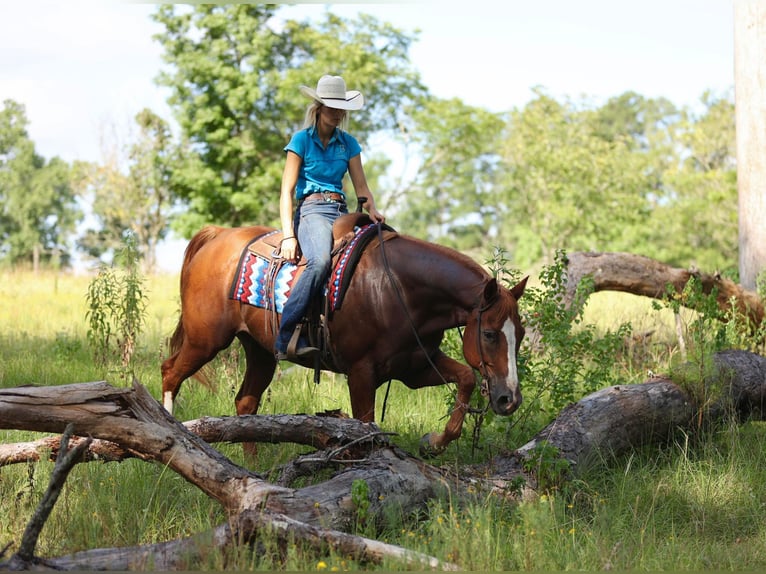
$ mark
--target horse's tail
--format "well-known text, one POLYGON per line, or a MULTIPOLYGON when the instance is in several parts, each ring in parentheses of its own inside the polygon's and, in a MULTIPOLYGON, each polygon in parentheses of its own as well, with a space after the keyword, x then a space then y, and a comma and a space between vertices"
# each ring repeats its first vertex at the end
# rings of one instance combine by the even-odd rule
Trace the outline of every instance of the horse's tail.
MULTIPOLYGON (((210 225, 201 229, 190 241, 186 248, 180 274, 180 293, 183 293, 186 280, 186 271, 191 261, 201 248, 216 237, 225 228, 217 226, 210 225)), ((185 333, 183 322, 183 309, 182 307, 176 327, 169 341, 169 351, 171 355, 176 353, 180 349, 184 339, 185 333)), ((207 369, 203 368, 192 377, 207 387, 213 387, 210 378, 206 375, 207 369)))

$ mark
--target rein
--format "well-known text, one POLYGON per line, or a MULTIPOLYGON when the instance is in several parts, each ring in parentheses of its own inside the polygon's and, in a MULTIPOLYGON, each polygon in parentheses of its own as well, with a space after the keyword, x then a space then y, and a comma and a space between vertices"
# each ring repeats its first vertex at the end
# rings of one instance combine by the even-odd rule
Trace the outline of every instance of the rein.
MULTIPOLYGON (((377 228, 384 269, 394 290, 398 300, 404 311, 417 343, 420 348, 423 352, 431 368, 437 373, 443 384, 448 385, 448 381, 444 377, 436 366, 417 333, 417 329, 399 288, 395 281, 386 255, 382 233, 382 226, 378 221, 377 228)), ((488 309, 494 302, 494 298, 484 306, 479 308, 478 312, 477 335, 477 345, 480 357, 479 372, 482 376, 481 391, 483 396, 488 396, 487 380, 488 382, 486 367, 484 360, 483 348, 481 344, 481 321, 482 313, 488 309)), ((475 409, 468 405, 464 405, 468 413, 483 413, 487 411, 488 405, 481 409, 475 409)), ((388 394, 387 390, 382 412, 385 413, 385 408, 388 394)))

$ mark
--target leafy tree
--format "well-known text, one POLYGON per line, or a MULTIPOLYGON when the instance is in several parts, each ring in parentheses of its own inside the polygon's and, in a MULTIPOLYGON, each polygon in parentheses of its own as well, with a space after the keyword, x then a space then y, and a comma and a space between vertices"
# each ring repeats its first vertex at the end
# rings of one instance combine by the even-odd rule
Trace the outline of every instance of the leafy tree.
POLYGON ((398 225, 410 233, 458 248, 468 249, 480 246, 485 242, 488 234, 496 237, 498 233, 496 215, 491 193, 498 164, 498 139, 505 124, 501 116, 482 109, 469 106, 457 99, 445 100, 431 99, 412 113, 412 137, 417 147, 420 160, 418 173, 406 193, 399 194, 401 202, 394 207, 398 225))
POLYGON ((10 264, 30 263, 35 269, 43 262, 66 265, 71 258, 67 241, 73 235, 80 213, 70 181, 70 166, 57 157, 47 161, 35 152, 35 147, 27 132, 28 121, 24 106, 12 100, 5 100, 0 111, 0 206, 0 258, 10 264))
POLYGON ((537 260, 552 261, 557 250, 586 250, 627 249, 631 245, 623 243, 625 228, 644 224, 648 215, 648 199, 653 187, 645 176, 648 169, 647 154, 633 153, 633 145, 629 138, 617 133, 605 138, 602 131, 603 123, 587 110, 583 110, 569 102, 559 103, 541 90, 536 90, 536 97, 521 110, 514 110, 511 114, 503 150, 504 184, 496 190, 499 217, 503 224, 500 228, 501 238, 516 251, 519 263, 528 264, 537 260))
POLYGON ((78 241, 78 247, 92 257, 98 259, 109 253, 115 253, 123 248, 128 240, 134 243, 147 273, 156 268, 156 250, 158 243, 167 235, 169 215, 173 199, 170 181, 174 166, 178 161, 179 150, 174 145, 168 123, 148 109, 144 109, 136 115, 135 120, 140 130, 134 142, 123 151, 119 142, 113 140, 104 155, 102 164, 77 163, 76 170, 81 193, 91 199, 94 225, 87 229, 78 241))
POLYGON ((593 110, 593 134, 611 142, 621 140, 632 149, 646 151, 653 150, 666 154, 672 132, 669 128, 680 119, 679 112, 673 104, 665 98, 649 99, 631 90, 610 99, 603 105, 593 110))
POLYGON ((508 244, 515 246, 520 263, 551 259, 552 249, 629 251, 644 254, 678 266, 696 265, 724 270, 736 266, 737 228, 737 200, 734 143, 734 109, 731 100, 703 94, 701 113, 677 109, 665 99, 647 99, 631 91, 609 100, 601 108, 556 101, 538 89, 535 99, 522 109, 511 114, 504 151, 506 179, 496 204, 505 221, 514 221, 514 226, 506 226, 508 244))
POLYGON ((735 126, 734 103, 727 97, 715 97, 709 91, 701 97, 702 111, 698 114, 684 110, 675 141, 681 150, 677 163, 668 167, 663 176, 664 200, 658 205, 653 218, 656 228, 662 229, 662 235, 655 243, 655 253, 648 253, 672 264, 682 266, 696 264, 705 268, 735 271, 737 266, 737 247, 738 237, 735 126))
POLYGON ((283 149, 293 132, 301 127, 307 100, 297 91, 300 84, 312 85, 325 73, 339 74, 366 95, 365 111, 352 115, 352 131, 364 144, 371 133, 396 126, 404 104, 417 99, 424 91, 417 74, 410 67, 407 54, 412 38, 395 28, 364 15, 354 21, 345 21, 328 13, 320 23, 279 19, 280 6, 259 4, 203 5, 179 8, 167 4, 159 7, 153 18, 166 28, 157 38, 164 48, 164 59, 170 67, 159 76, 159 83, 171 89, 170 104, 175 111, 188 152, 173 174, 173 187, 189 208, 175 222, 179 231, 188 237, 205 223, 238 225, 250 223, 277 223, 279 183, 283 166, 283 149))

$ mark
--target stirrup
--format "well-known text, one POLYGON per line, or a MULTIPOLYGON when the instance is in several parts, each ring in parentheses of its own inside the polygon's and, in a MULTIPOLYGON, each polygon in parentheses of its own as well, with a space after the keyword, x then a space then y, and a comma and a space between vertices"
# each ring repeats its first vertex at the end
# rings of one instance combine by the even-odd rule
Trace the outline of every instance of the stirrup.
POLYGON ((298 348, 302 327, 300 322, 295 328, 287 347, 287 350, 285 358, 290 361, 295 362, 302 359, 310 358, 319 352, 318 348, 310 346, 306 346, 298 348))

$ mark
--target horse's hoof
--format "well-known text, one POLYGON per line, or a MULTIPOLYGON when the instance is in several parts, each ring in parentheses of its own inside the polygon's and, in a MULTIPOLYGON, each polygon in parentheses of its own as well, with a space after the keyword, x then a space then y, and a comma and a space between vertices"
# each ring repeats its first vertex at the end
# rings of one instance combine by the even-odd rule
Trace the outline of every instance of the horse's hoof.
POLYGON ((432 458, 444 452, 445 448, 444 446, 438 446, 434 445, 433 440, 435 437, 435 433, 428 433, 421 438, 419 447, 420 455, 425 458, 432 458))

